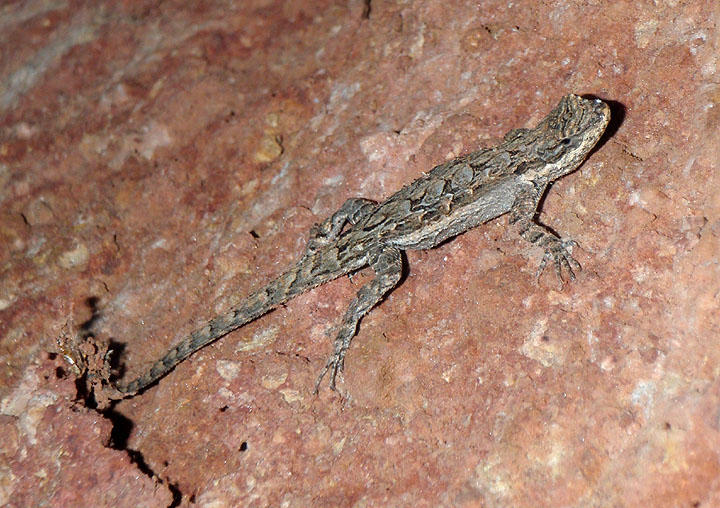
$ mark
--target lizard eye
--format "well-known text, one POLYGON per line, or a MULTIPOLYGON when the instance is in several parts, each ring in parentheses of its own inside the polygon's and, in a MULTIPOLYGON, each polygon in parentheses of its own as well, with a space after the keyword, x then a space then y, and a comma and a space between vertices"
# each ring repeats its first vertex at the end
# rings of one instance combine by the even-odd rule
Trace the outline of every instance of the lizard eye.
POLYGON ((537 154, 540 159, 546 162, 552 162, 556 160, 562 156, 562 154, 566 152, 568 148, 572 146, 573 142, 572 138, 568 137, 559 140, 554 146, 550 146, 546 148, 541 148, 537 149, 537 154))

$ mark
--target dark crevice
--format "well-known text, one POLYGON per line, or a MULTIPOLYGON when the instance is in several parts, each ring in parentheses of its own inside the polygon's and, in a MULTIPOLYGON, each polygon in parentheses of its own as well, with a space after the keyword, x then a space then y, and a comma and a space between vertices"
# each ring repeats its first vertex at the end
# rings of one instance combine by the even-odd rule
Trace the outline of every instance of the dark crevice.
MULTIPOLYGON (((172 501, 168 508, 174 508, 179 507, 182 499, 182 493, 177 483, 173 482, 169 479, 164 479, 158 475, 146 461, 142 452, 128 447, 127 443, 135 423, 131 420, 114 409, 115 403, 112 403, 110 407, 102 411, 98 411, 103 417, 111 421, 113 425, 109 441, 106 446, 115 450, 126 452, 132 464, 136 466, 139 471, 159 484, 166 485, 172 496, 172 501)), ((169 464, 166 460, 163 464, 169 464)))
POLYGON ((173 496, 173 500, 171 504, 170 504, 168 508, 174 508, 179 507, 182 499, 182 494, 177 484, 176 483, 168 482, 168 488, 173 496))
MULTIPOLYGON (((108 442, 104 445, 109 448, 127 453, 131 463, 135 465, 139 471, 159 484, 166 485, 172 496, 172 501, 168 508, 175 508, 181 505, 182 493, 177 483, 173 482, 169 479, 160 477, 147 463, 141 451, 128 448, 128 440, 134 427, 133 421, 114 409, 119 400, 111 401, 108 407, 100 408, 88 378, 88 371, 84 370, 75 380, 76 390, 76 402, 81 403, 87 408, 93 410, 112 423, 112 429, 108 442)), ((98 307, 99 297, 90 297, 85 302, 91 310, 91 317, 79 326, 80 336, 84 341, 94 337, 93 328, 100 315, 98 307)), ((115 358, 114 364, 124 349, 124 345, 110 340, 110 350, 115 358)), ((67 374, 60 366, 56 371, 57 377, 63 377, 67 374)), ((167 466, 168 462, 166 460, 163 464, 167 466)))
POLYGON ((372 0, 364 0, 363 4, 364 3, 362 15, 362 19, 369 19, 371 14, 372 8, 372 0))
POLYGON ((85 303, 91 311, 91 317, 80 325, 81 338, 86 338, 93 334, 91 331, 94 326, 98 320, 101 316, 99 305, 100 298, 96 296, 91 296, 86 299, 85 303))

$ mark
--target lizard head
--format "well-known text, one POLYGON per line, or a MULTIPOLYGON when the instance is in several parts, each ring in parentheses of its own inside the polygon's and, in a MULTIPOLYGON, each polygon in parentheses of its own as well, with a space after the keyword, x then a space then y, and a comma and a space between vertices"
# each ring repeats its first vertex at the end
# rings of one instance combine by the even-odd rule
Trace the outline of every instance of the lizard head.
POLYGON ((599 140, 606 128, 610 119, 610 110, 607 104, 598 99, 585 99, 572 93, 563 97, 558 104, 534 130, 539 132, 542 140, 537 146, 536 154, 546 165, 546 170, 552 180, 571 172, 579 166, 593 147, 599 140))
POLYGON ((598 99, 585 99, 572 93, 563 97, 555 108, 533 129, 519 129, 509 132, 505 138, 505 143, 525 154, 526 166, 534 168, 535 177, 540 177, 548 181, 552 181, 576 169, 601 137, 610 119, 610 110, 607 104, 598 99))

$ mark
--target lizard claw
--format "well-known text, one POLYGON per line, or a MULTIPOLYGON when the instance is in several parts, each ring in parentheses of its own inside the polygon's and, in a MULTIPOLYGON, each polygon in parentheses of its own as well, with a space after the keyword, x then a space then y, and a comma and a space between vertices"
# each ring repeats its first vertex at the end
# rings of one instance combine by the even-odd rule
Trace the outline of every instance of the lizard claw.
POLYGON ((555 239, 555 241, 545 247, 545 254, 538 268, 536 275, 536 280, 539 280, 540 276, 546 267, 548 260, 552 260, 561 288, 565 280, 562 273, 564 269, 568 274, 569 280, 575 280, 575 275, 574 270, 580 271, 583 267, 572 257, 571 253, 573 247, 577 246, 576 242, 572 240, 565 240, 555 239))
POLYGON ((345 350, 341 349, 333 353, 332 355, 319 375, 315 384, 314 395, 318 395, 320 385, 325 375, 330 371, 330 382, 329 386, 332 391, 337 391, 336 382, 337 375, 342 373, 344 369, 344 364, 345 350))

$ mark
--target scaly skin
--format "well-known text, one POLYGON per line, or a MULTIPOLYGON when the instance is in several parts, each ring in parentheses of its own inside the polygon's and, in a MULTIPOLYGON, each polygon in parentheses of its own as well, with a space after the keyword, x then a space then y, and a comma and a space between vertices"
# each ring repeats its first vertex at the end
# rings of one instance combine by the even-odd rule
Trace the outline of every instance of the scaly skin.
POLYGON ((553 262, 561 282, 563 269, 574 279, 573 268, 580 268, 567 249, 573 242, 563 241, 535 220, 539 201, 550 183, 577 168, 600 138, 610 119, 610 109, 601 101, 568 95, 533 129, 510 130, 498 146, 477 151, 441 164, 379 204, 365 199, 350 199, 331 217, 312 228, 306 251, 298 263, 264 287, 251 294, 237 307, 213 319, 172 348, 143 374, 129 383, 111 382, 110 386, 126 396, 141 391, 168 373, 178 364, 201 348, 275 308, 301 293, 336 278, 369 266, 374 269, 376 277, 361 288, 347 310, 334 343, 334 350, 318 379, 315 388, 316 393, 324 375, 330 371, 330 387, 334 390, 337 374, 343 370, 345 356, 362 317, 397 285, 402 273, 402 251, 410 249, 429 249, 450 238, 507 213, 511 223, 517 223, 522 238, 546 250, 539 272, 548 260, 553 262))

